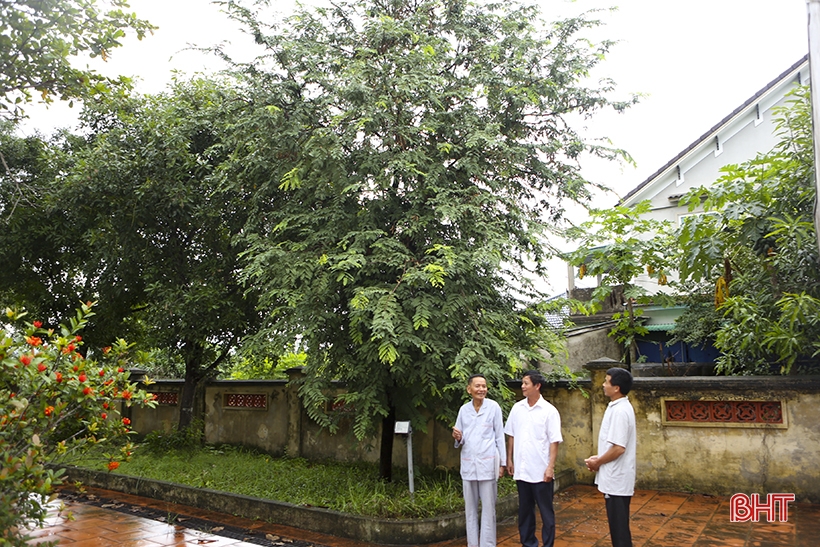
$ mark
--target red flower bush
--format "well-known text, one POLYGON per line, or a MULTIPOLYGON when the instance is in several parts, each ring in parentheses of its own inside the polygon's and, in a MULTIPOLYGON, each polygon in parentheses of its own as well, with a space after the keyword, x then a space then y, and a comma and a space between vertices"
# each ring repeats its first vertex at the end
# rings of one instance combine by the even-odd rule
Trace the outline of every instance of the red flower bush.
POLYGON ((135 404, 155 406, 148 393, 129 381, 129 375, 116 372, 128 367, 131 346, 120 340, 106 352, 100 352, 102 360, 85 359, 76 351, 84 343, 79 333, 93 314, 89 304, 83 307, 68 325, 43 333, 41 321, 25 324, 21 321, 26 312, 7 310, 5 316, 11 323, 0 327, 0 487, 0 538, 16 540, 12 545, 26 545, 24 536, 32 523, 41 523, 46 515, 46 505, 53 486, 61 483, 62 471, 45 464, 59 464, 64 455, 88 454, 100 457, 102 466, 114 471, 133 449, 131 421, 120 416, 121 409, 135 404), (3 535, 2 530, 17 530, 14 536, 3 535), (112 446, 116 455, 106 453, 106 446, 112 446), (129 398, 118 398, 117 393, 129 393, 129 398))

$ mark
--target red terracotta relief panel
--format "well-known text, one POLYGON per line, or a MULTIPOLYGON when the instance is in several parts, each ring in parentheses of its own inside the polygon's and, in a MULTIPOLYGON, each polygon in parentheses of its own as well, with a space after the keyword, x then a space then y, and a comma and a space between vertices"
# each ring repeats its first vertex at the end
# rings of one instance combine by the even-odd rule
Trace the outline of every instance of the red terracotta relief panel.
POLYGON ((151 392, 158 404, 163 405, 178 405, 178 392, 151 392))
POLYGON ((665 404, 666 422, 708 423, 738 423, 761 424, 783 424, 783 417, 781 401, 673 401, 667 400, 665 404))
POLYGON ((226 394, 224 397, 224 406, 227 408, 242 408, 263 409, 267 408, 267 394, 226 394))

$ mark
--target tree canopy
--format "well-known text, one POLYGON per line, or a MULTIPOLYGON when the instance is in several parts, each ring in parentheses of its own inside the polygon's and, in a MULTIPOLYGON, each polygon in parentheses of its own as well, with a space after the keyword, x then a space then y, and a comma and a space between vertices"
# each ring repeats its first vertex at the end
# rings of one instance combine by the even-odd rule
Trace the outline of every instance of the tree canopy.
POLYGON ((426 428, 425 411, 447 416, 445 401, 461 394, 465 377, 481 371, 497 390, 527 362, 543 358, 542 348, 557 354, 556 336, 535 304, 542 297, 532 279, 544 274, 550 236, 562 218, 565 200, 585 201, 589 193, 578 162, 584 152, 615 159, 622 151, 586 142, 570 125, 570 117, 591 115, 604 108, 624 109, 631 102, 611 102, 612 81, 589 83, 588 73, 606 55, 610 42, 593 45, 581 35, 598 22, 582 16, 543 26, 536 6, 448 1, 360 0, 309 10, 303 7, 282 22, 268 27, 252 9, 233 2, 225 3, 265 50, 254 62, 232 65, 259 107, 243 137, 230 180, 244 191, 253 188, 255 211, 242 235, 249 244, 244 280, 260 290, 261 305, 273 315, 277 328, 262 335, 298 338, 307 354, 306 379, 300 390, 311 418, 332 429, 337 426, 335 413, 327 411, 329 381, 342 380, 348 389, 335 400, 353 412, 355 435, 361 439, 382 426, 382 471, 391 451, 394 419, 411 420, 417 430, 426 428))
MULTIPOLYGON (((19 153, 10 158, 12 173, 25 173, 28 199, 18 202, 0 237, 0 252, 5 304, 25 303, 49 322, 74 303, 87 300, 99 301, 98 314, 87 330, 86 341, 98 347, 110 344, 117 332, 124 332, 147 348, 161 348, 185 364, 185 386, 181 399, 181 427, 190 424, 195 390, 205 378, 214 377, 244 336, 255 330, 261 322, 253 290, 246 290, 238 280, 243 243, 235 238, 247 221, 245 198, 234 191, 220 191, 219 167, 231 153, 223 141, 235 111, 244 105, 228 84, 199 80, 176 84, 169 93, 152 96, 111 96, 87 104, 83 114, 84 137, 68 136, 51 143, 5 136, 19 153)), ((17 197, 12 185, 3 184, 2 208, 17 197)))
POLYGON ((0 116, 15 118, 23 115, 25 106, 38 94, 44 102, 51 102, 56 97, 64 101, 105 90, 112 80, 90 69, 75 66, 83 54, 105 60, 113 49, 120 46, 126 31, 132 30, 140 40, 155 27, 133 14, 123 11, 129 7, 127 0, 4 0, 0 0, 0 26, 4 30, 0 35, 0 116))
POLYGON ((624 347, 624 359, 628 365, 640 358, 637 354, 637 338, 648 333, 641 320, 643 308, 636 308, 634 304, 660 303, 668 300, 664 293, 650 291, 638 278, 644 274, 657 281, 659 286, 667 285, 669 274, 675 269, 669 251, 674 248, 671 224, 667 221, 659 221, 645 216, 650 210, 650 203, 646 200, 633 207, 618 206, 607 209, 591 209, 589 220, 567 230, 567 237, 578 244, 577 250, 566 254, 565 258, 572 264, 579 267, 579 276, 600 276, 600 283, 592 293, 592 300, 584 306, 586 313, 597 311, 605 299, 609 298, 615 287, 620 287, 626 304, 626 310, 616 312, 611 316, 616 323, 610 333, 624 347))

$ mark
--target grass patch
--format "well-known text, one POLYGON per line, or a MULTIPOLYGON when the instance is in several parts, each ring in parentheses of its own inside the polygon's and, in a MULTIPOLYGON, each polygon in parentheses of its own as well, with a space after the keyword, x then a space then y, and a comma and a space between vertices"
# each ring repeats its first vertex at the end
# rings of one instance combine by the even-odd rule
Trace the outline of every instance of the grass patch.
MULTIPOLYGON (((275 458, 246 448, 206 446, 162 451, 138 450, 129 462, 124 462, 114 473, 166 481, 178 484, 280 501, 307 507, 320 507, 342 512, 370 517, 403 519, 432 517, 463 511, 462 482, 458 472, 420 468, 414 469, 415 498, 410 497, 406 468, 394 469, 393 483, 385 483, 378 478, 377 464, 362 463, 316 462, 298 458, 275 458)), ((499 481, 499 497, 515 493, 515 482, 507 476, 499 481)), ((87 461, 63 462, 98 470, 99 463, 87 461)))

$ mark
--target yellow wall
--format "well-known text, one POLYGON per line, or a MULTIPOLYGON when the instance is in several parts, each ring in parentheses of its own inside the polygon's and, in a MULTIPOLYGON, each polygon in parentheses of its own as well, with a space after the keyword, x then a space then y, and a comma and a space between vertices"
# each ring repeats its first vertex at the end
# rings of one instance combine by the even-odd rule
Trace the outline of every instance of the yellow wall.
MULTIPOLYGON (((665 378, 636 378, 630 398, 636 413, 638 429, 638 488, 685 491, 722 495, 738 493, 794 493, 799 501, 820 502, 820 377, 669 377, 665 378), (751 401, 765 400, 782 401, 786 423, 782 426, 739 427, 723 424, 673 426, 663 422, 662 412, 664 399, 690 400, 751 401)), ((350 430, 350 420, 342 420, 339 434, 331 435, 317 426, 304 413, 294 389, 284 381, 247 382, 218 381, 208 385, 205 396, 206 442, 250 445, 270 453, 321 459, 378 461, 378 437, 366 442, 357 441, 350 430), (224 409, 224 396, 229 393, 265 393, 267 409, 224 409)), ((585 365, 591 376, 574 389, 565 382, 544 388, 543 395, 561 411, 563 443, 559 450, 558 471, 574 470, 577 482, 592 484, 593 475, 586 470, 582 460, 595 452, 598 430, 607 402, 601 388, 607 368, 618 365, 614 360, 602 359, 585 365)), ((413 432, 414 464, 435 467, 457 468, 459 459, 458 450, 454 448, 449 426, 430 420, 427 433, 413 432)), ((130 409, 134 430, 142 434, 158 429, 168 431, 178 419, 178 406, 162 405, 155 409, 130 409)), ((407 459, 404 437, 397 435, 393 456, 395 466, 405 467, 407 459)), ((181 391, 181 382, 160 382, 148 387, 152 391, 181 391)), ((521 382, 510 382, 510 387, 518 391, 521 382)))

